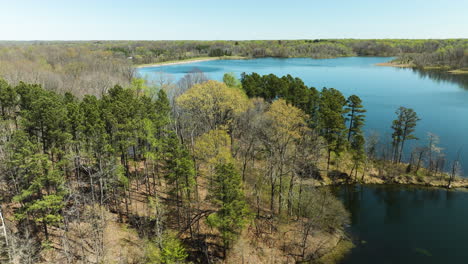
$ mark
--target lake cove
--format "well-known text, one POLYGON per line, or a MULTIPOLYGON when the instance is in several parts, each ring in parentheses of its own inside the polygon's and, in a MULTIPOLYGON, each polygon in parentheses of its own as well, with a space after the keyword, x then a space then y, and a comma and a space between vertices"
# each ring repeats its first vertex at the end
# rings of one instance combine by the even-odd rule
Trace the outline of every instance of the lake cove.
POLYGON ((468 192, 433 188, 417 188, 409 186, 376 185, 349 185, 335 188, 334 192, 340 198, 351 215, 351 225, 348 230, 354 242, 355 246, 340 263, 349 264, 397 263, 401 264, 424 263, 428 264, 451 263, 465 263, 468 258, 468 244, 465 240, 468 236, 468 192))
POLYGON ((290 75, 301 78, 308 86, 313 86, 319 89, 323 87, 330 87, 338 89, 346 96, 353 94, 360 96, 367 111, 365 131, 369 135, 373 130, 379 134, 381 143, 388 143, 391 139, 391 124, 395 117, 395 110, 400 106, 413 108, 421 119, 416 128, 416 134, 421 140, 408 142, 405 148, 405 155, 404 160, 408 161, 411 148, 416 145, 426 145, 427 132, 434 133, 440 137, 440 144, 447 158, 447 168, 460 150, 460 159, 463 167, 464 175, 468 175, 468 139, 466 131, 468 131, 468 75, 457 75, 436 71, 419 71, 414 69, 376 66, 375 64, 392 60, 387 57, 350 57, 346 58, 326 59, 293 58, 285 59, 268 58, 245 60, 216 60, 185 64, 151 67, 145 67, 137 69, 139 75, 149 80, 157 80, 162 73, 171 75, 174 81, 195 70, 202 71, 209 79, 222 80, 223 73, 232 72, 238 76, 243 72, 255 72, 262 74, 290 75))

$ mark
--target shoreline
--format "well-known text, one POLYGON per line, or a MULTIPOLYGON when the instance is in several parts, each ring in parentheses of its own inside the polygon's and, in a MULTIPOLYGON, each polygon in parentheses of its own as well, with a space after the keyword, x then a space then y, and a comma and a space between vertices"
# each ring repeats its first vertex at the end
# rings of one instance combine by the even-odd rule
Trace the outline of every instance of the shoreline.
MULTIPOLYGON (((427 71, 434 70, 441 70, 454 75, 459 75, 468 74, 468 70, 463 69, 459 69, 451 70, 447 67, 437 66, 428 66, 426 67, 422 67, 422 69, 427 71)), ((417 66, 413 64, 401 64, 393 62, 383 62, 381 63, 377 63, 373 65, 378 66, 387 67, 406 68, 414 68, 417 66)))
POLYGON ((404 68, 411 68, 415 66, 411 64, 400 64, 392 62, 383 62, 381 63, 377 63, 373 65, 378 66, 391 67, 404 68))
POLYGON ((135 65, 135 68, 141 68, 158 67, 174 65, 186 64, 193 63, 208 61, 221 60, 236 60, 247 59, 246 57, 236 56, 224 56, 220 57, 202 57, 186 59, 181 60, 169 61, 155 63, 145 64, 135 65))
POLYGON ((335 186, 355 184, 372 185, 388 185, 411 186, 425 188, 438 188, 457 191, 468 191, 468 179, 458 177, 453 180, 449 187, 447 178, 441 179, 437 177, 426 176, 418 179, 417 177, 405 175, 396 176, 391 178, 388 178, 376 176, 365 175, 364 178, 358 177, 357 181, 349 177, 334 180, 327 176, 327 177, 320 180, 309 179, 304 181, 303 184, 316 187, 327 186, 335 186))

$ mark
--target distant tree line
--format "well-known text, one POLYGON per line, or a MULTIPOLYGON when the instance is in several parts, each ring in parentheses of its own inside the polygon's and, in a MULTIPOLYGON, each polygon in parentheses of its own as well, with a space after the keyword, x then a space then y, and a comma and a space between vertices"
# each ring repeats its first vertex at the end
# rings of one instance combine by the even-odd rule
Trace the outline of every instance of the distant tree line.
POLYGON ((421 40, 389 39, 382 40, 346 39, 317 39, 313 40, 266 40, 244 41, 87 41, 44 41, 16 42, 6 41, 0 42, 0 76, 14 85, 20 82, 36 83, 60 93, 71 92, 80 97, 89 94, 99 96, 117 84, 128 85, 134 76, 134 65, 202 57, 240 56, 250 58, 275 57, 280 58, 299 57, 320 58, 330 58, 354 56, 396 56, 399 63, 407 63, 420 67, 434 66, 455 69, 467 68, 468 55, 468 49, 467 39, 421 40))

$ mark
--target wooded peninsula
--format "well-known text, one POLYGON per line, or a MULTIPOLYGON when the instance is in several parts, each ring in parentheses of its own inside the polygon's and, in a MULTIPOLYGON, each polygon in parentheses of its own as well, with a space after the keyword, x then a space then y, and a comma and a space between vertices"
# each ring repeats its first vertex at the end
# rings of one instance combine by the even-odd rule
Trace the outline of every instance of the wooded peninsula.
POLYGON ((421 118, 409 105, 395 109, 395 119, 388 126, 392 136, 384 138, 376 134, 364 135, 367 109, 358 94, 345 97, 338 89, 309 87, 298 77, 243 73, 240 78, 230 73, 225 74, 222 82, 210 80, 201 72, 190 72, 175 83, 165 79, 149 82, 135 76, 135 65, 205 57, 239 56, 251 58, 270 57, 300 57, 329 58, 351 56, 393 56, 396 62, 423 67, 441 67, 464 72, 468 66, 468 41, 464 39, 441 40, 348 40, 211 41, 111 41, 77 42, 0 42, 0 263, 272 263, 336 263, 353 245, 345 228, 350 222, 349 213, 333 193, 332 185, 363 183, 388 184, 414 184, 447 188, 468 187, 468 181, 460 177, 460 159, 448 160, 439 146, 438 135, 427 133, 427 144, 408 147, 408 142, 418 140, 414 133, 421 118))

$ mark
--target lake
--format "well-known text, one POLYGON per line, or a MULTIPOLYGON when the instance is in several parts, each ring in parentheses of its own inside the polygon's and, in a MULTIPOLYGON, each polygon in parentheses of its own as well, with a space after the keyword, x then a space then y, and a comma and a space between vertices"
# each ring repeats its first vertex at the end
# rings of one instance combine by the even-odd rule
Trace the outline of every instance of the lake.
POLYGON ((396 117, 395 110, 400 106, 413 108, 422 120, 417 125, 416 134, 421 140, 406 145, 405 158, 409 159, 410 151, 413 146, 426 144, 427 131, 440 135, 440 144, 449 161, 448 166, 456 157, 459 151, 464 174, 468 175, 468 75, 454 75, 438 72, 423 72, 411 69, 375 66, 376 63, 385 62, 391 59, 387 57, 349 57, 331 59, 290 58, 286 59, 268 58, 245 60, 220 60, 199 62, 195 63, 142 68, 138 69, 139 75, 152 81, 157 79, 161 72, 172 75, 175 82, 193 70, 200 70, 206 74, 209 79, 222 80, 223 73, 232 72, 239 76, 243 72, 256 72, 260 74, 267 74, 272 73, 280 76, 288 74, 300 78, 308 85, 320 89, 324 87, 335 88, 339 90, 346 96, 357 94, 362 100, 367 112, 365 131, 368 135, 372 131, 377 131, 383 144, 391 140, 391 122, 396 117))
POLYGON ((345 206, 351 213, 352 226, 348 230, 356 246, 340 264, 388 264, 392 263, 405 264, 423 263, 427 264, 454 263, 468 263, 468 230, 467 226, 468 212, 468 192, 440 189, 417 188, 408 186, 395 186, 351 185, 338 187, 335 192, 343 201, 345 206))

